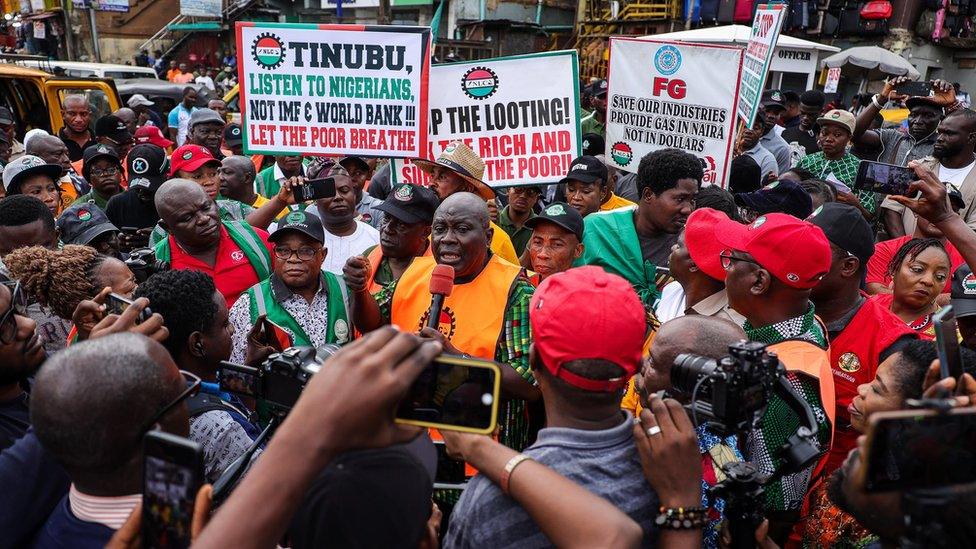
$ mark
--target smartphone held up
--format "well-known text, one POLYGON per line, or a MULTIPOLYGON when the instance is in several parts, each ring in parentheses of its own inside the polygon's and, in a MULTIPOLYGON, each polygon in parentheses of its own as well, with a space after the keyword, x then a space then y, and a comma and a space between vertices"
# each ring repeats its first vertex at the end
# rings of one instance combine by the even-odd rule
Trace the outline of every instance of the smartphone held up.
POLYGON ((919 179, 912 168, 872 161, 860 161, 854 185, 856 189, 869 191, 887 195, 898 195, 907 196, 911 183, 919 179))
POLYGON ((203 483, 203 448, 195 442, 161 431, 151 431, 144 436, 144 463, 142 537, 143 547, 153 549, 180 549, 189 547, 191 543, 191 527, 197 493, 203 483))

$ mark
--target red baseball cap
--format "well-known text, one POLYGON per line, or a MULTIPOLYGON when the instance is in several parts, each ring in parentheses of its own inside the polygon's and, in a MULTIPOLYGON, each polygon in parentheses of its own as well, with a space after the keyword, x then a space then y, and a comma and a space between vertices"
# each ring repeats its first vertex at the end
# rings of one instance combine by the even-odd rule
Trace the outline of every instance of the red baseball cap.
POLYGON ((821 228, 784 213, 771 213, 759 217, 747 226, 729 219, 723 214, 719 214, 724 218, 715 225, 715 236, 725 247, 750 254, 761 266, 786 285, 798 289, 810 289, 817 285, 831 266, 831 252, 829 242, 821 228))
POLYGON ((162 131, 156 126, 145 125, 138 128, 134 135, 135 142, 138 144, 145 144, 147 143, 155 145, 165 149, 173 145, 172 141, 164 137, 162 131))
POLYGON ((546 368, 551 374, 578 388, 596 392, 611 392, 623 388, 640 367, 645 333, 645 311, 633 287, 624 279, 595 266, 583 266, 545 278, 532 297, 530 308, 530 319, 535 349, 546 368), (567 362, 581 359, 603 359, 620 366, 625 372, 624 376, 611 379, 594 379, 583 377, 561 367, 567 362))
POLYGON ((174 177, 178 170, 192 172, 209 163, 215 163, 219 165, 221 163, 212 154, 208 149, 199 145, 190 144, 179 147, 175 150, 171 157, 171 166, 169 177, 174 177))
POLYGON ((727 247, 718 241, 715 234, 715 227, 723 220, 729 220, 726 215, 714 209, 708 208, 701 208, 693 211, 686 221, 684 237, 685 245, 692 260, 702 272, 716 280, 724 281, 726 276, 725 270, 722 266, 720 255, 727 247))

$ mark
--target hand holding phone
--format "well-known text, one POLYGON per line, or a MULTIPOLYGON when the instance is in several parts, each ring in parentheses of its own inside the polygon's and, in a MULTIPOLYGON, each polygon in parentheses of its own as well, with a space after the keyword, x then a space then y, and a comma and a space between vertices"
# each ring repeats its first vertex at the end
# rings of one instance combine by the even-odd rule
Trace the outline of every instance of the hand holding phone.
MULTIPOLYGON (((109 293, 105 301, 106 313, 121 315, 132 305, 133 301, 118 294, 114 293, 109 293)), ((140 324, 150 318, 153 314, 150 308, 146 306, 138 315, 136 319, 136 324, 140 324)))
POLYGON ((910 185, 918 179, 913 169, 906 167, 871 161, 860 161, 857 174, 854 184, 855 188, 888 195, 897 195, 904 196, 908 194, 910 185))
POLYGON ((931 82, 927 81, 904 81, 895 85, 894 89, 898 94, 905 95, 909 97, 926 97, 930 95, 932 88, 931 82))
POLYGON ((327 198, 331 198, 336 196, 336 183, 334 177, 321 178, 306 180, 304 184, 293 187, 293 193, 296 201, 301 202, 312 201, 327 198))
POLYGON ((480 434, 488 434, 495 430, 500 394, 501 372, 495 362, 479 359, 442 355, 434 359, 415 380, 397 408, 395 422, 447 430, 455 430, 480 434))
POLYGON ((192 540, 191 532, 197 493, 203 483, 203 449, 198 443, 161 431, 151 431, 144 436, 143 519, 142 535, 143 547, 150 548, 180 549, 189 547, 192 540))

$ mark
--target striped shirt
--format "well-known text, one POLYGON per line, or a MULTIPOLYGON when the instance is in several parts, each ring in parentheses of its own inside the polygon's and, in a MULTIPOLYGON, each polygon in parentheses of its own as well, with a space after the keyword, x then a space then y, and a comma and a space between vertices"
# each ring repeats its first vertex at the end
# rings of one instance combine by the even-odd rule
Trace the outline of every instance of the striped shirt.
POLYGON ((117 531, 130 516, 132 511, 142 498, 142 494, 136 494, 112 497, 102 497, 83 494, 72 483, 68 496, 71 511, 79 520, 100 524, 117 531))

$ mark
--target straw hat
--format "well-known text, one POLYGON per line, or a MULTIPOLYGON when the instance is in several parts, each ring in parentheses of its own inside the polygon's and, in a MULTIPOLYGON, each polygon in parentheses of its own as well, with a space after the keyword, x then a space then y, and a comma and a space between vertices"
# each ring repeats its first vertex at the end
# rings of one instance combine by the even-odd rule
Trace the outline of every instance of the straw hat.
POLYGON ((485 170, 485 163, 472 149, 462 142, 456 141, 447 145, 435 162, 423 159, 416 159, 412 162, 429 174, 432 174, 434 167, 442 167, 450 170, 473 185, 477 194, 486 200, 490 200, 496 197, 494 190, 482 180, 485 170))

